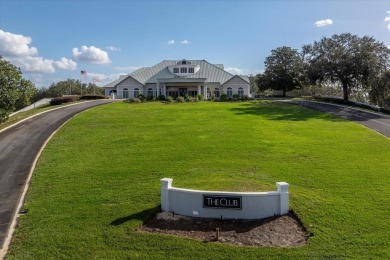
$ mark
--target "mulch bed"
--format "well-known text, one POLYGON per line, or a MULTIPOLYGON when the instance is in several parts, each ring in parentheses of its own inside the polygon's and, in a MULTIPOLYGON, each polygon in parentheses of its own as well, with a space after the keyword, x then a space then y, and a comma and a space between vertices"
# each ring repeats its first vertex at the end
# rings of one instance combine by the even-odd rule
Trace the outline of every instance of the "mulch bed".
POLYGON ((157 214, 155 218, 141 226, 138 230, 148 232, 163 233, 171 235, 187 237, 207 241, 212 241, 237 245, 253 246, 258 247, 285 247, 300 246, 306 244, 309 236, 298 218, 291 212, 285 215, 259 220, 229 220, 211 219, 187 217, 167 212, 162 212, 157 214), (217 235, 217 229, 219 229, 219 234, 217 235))

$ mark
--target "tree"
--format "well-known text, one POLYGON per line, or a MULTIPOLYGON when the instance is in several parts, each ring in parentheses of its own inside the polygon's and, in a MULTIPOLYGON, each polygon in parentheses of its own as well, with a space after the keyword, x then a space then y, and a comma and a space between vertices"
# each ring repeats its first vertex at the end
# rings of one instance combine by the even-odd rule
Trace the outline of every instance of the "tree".
POLYGON ((23 78, 20 69, 16 67, 9 62, 5 60, 0 56, 0 122, 8 118, 9 114, 21 105, 25 106, 30 104, 31 99, 34 94, 35 88, 31 81, 27 80, 23 78))
POLYGON ((377 42, 371 37, 365 36, 361 38, 355 35, 347 33, 339 35, 334 35, 330 38, 324 37, 319 42, 315 41, 313 44, 303 46, 303 53, 305 65, 305 69, 307 76, 312 82, 323 81, 329 81, 333 83, 340 83, 342 87, 344 100, 348 101, 352 89, 357 89, 362 88, 369 91, 370 86, 370 82, 373 82, 373 78, 377 77, 381 72, 388 67, 390 51, 384 44, 377 42))
POLYGON ((22 78, 18 87, 17 88, 19 95, 15 105, 17 110, 25 107, 31 104, 35 95, 37 91, 37 90, 31 81, 27 80, 26 80, 22 78))
POLYGON ((260 89, 269 88, 276 90, 283 90, 283 96, 286 96, 286 92, 300 87, 304 84, 305 80, 305 76, 303 68, 303 64, 301 56, 298 51, 289 47, 284 46, 278 48, 271 51, 271 55, 266 58, 265 65, 265 70, 262 76, 257 80, 261 84, 260 89))
POLYGON ((382 107, 386 108, 390 108, 390 71, 386 71, 374 79, 373 78, 372 86, 369 93, 370 99, 373 103, 382 107))

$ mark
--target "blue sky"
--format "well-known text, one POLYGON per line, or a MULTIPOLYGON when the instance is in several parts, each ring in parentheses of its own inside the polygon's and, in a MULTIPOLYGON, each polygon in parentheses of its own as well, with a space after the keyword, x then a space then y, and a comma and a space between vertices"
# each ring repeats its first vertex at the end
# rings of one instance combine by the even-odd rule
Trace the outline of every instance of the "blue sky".
POLYGON ((361 36, 368 35, 390 47, 390 1, 374 0, 237 0, 172 0, 168 1, 160 0, 127 1, 121 0, 0 0, 0 55, 22 69, 25 78, 31 79, 38 87, 48 87, 51 83, 70 78, 79 78, 81 69, 88 71, 83 81, 101 80, 97 85, 103 85, 140 67, 152 66, 163 60, 204 59, 211 63, 224 64, 226 70, 233 74, 256 74, 263 71, 265 58, 277 47, 287 46, 300 50, 303 44, 309 44, 326 36, 348 32, 361 36))

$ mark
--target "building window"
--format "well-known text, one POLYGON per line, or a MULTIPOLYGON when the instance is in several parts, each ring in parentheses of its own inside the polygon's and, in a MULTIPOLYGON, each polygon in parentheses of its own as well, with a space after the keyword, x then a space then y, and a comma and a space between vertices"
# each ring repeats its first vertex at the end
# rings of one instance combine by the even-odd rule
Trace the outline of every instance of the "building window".
POLYGON ((147 97, 153 97, 153 89, 152 88, 148 88, 147 93, 147 97))
POLYGON ((125 99, 129 98, 129 92, 127 88, 124 88, 123 91, 123 98, 127 98, 125 99))
POLYGON ((181 67, 180 69, 180 73, 187 73, 187 67, 181 67))
POLYGON ((179 73, 179 68, 173 68, 173 73, 179 73))
POLYGON ((219 88, 215 88, 214 91, 214 96, 218 98, 220 97, 220 93, 219 88))
POLYGON ((192 97, 196 97, 197 95, 197 91, 188 91, 188 95, 192 97))
POLYGON ((139 95, 139 90, 140 89, 136 88, 134 90, 134 98, 137 98, 139 95))
POLYGON ((227 88, 227 95, 228 97, 232 97, 233 96, 233 92, 231 87, 227 88))
POLYGON ((193 67, 189 67, 188 69, 188 73, 194 73, 194 68, 193 67))
POLYGON ((244 91, 242 87, 239 87, 238 90, 238 95, 241 97, 245 96, 244 95, 244 91))

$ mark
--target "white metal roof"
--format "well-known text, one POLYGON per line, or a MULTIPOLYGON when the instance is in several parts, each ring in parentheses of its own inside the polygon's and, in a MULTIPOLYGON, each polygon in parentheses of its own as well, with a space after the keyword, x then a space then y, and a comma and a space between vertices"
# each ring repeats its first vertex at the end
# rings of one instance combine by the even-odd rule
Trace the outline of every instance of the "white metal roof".
MULTIPOLYGON (((123 76, 116 80, 102 87, 105 88, 114 87, 127 78, 131 77, 139 82, 144 85, 147 83, 157 83, 158 80, 167 79, 171 79, 179 77, 169 71, 168 66, 176 65, 180 61, 174 60, 165 60, 151 67, 144 67, 137 70, 127 75, 123 76)), ((180 78, 196 79, 197 78, 202 79, 206 79, 206 82, 218 82, 222 85, 229 80, 235 76, 224 70, 222 64, 218 64, 214 65, 204 60, 188 60, 191 65, 200 65, 200 69, 197 73, 191 74, 180 78)), ((245 76, 239 76, 244 80, 249 83, 249 78, 245 76)))

